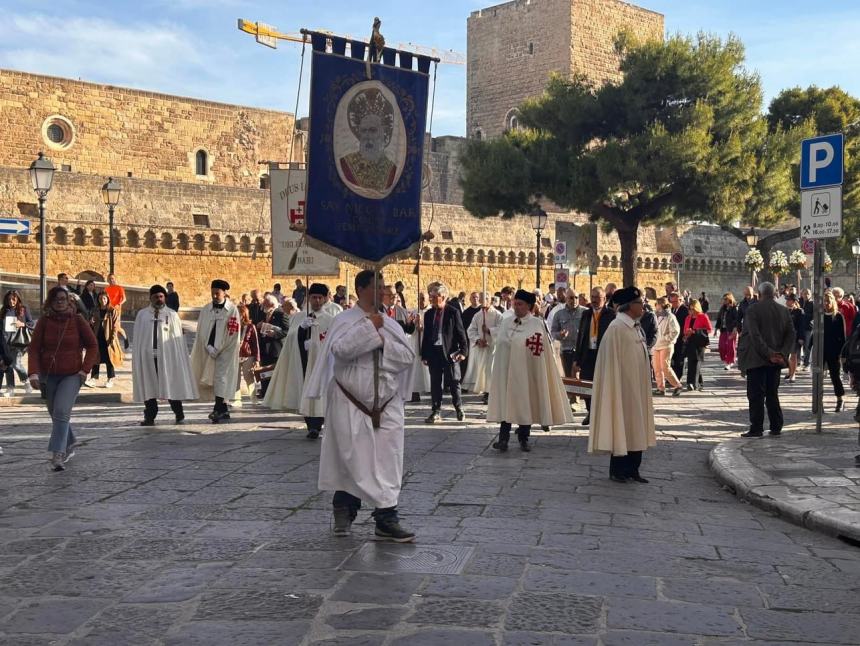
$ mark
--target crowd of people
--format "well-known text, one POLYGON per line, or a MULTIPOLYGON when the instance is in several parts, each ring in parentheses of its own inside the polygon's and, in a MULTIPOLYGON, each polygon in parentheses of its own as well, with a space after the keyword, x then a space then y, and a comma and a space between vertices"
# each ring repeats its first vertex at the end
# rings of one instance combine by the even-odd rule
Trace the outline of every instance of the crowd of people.
MULTIPOLYGON (((184 402, 205 398, 212 400, 211 423, 225 423, 245 396, 273 410, 287 410, 303 415, 309 440, 323 439, 319 486, 334 491, 335 534, 347 535, 363 499, 374 505, 378 536, 400 542, 415 538, 399 524, 396 506, 402 472, 404 403, 419 403, 429 393, 428 425, 441 421, 446 393, 458 421, 464 420, 463 389, 481 396, 487 421, 500 424, 493 449, 506 453, 514 426, 520 450, 529 453, 531 429, 571 424, 577 401, 569 401, 561 376, 594 386, 581 425, 590 427, 589 451, 610 453, 609 477, 615 482, 648 482, 640 473, 642 452, 654 444, 653 397, 704 389, 702 366, 712 337, 718 337, 717 350, 724 369, 739 368, 746 379, 751 421, 745 437, 762 436, 766 409, 772 435, 779 435, 784 424, 777 394, 784 369, 788 383, 810 365, 812 310, 809 293, 786 285, 779 296, 771 283, 745 289, 740 302, 726 292, 712 321, 705 292, 697 299, 668 282, 661 297, 652 289, 596 287, 587 295, 565 287, 543 293, 506 287, 495 293, 451 293, 444 283, 430 282, 411 308, 402 283, 386 284, 382 276, 368 270, 357 275, 352 296, 344 285, 304 284, 299 279, 289 298, 277 283, 271 292, 250 291, 233 301, 227 280, 212 280, 210 302, 200 310, 195 340, 189 355, 179 314, 179 296, 172 284, 151 286, 149 306, 138 311, 134 322, 132 362, 133 399, 143 406, 142 426, 155 426, 159 400, 167 400, 177 425, 185 422, 184 402)), ((17 375, 28 390, 40 388, 53 423, 49 447, 51 468, 60 471, 75 453, 76 441, 70 415, 81 386, 98 383, 101 363, 106 366, 106 387, 111 387, 128 341, 120 318, 126 294, 113 275, 102 292, 91 281, 75 289, 61 273, 35 324, 18 291, 6 293, 0 315, 4 323, 0 369, 10 389, 17 375)), ((851 298, 837 287, 824 293, 823 353, 840 412, 844 405, 843 369, 860 373, 860 321, 851 298), (857 340, 855 368, 851 339, 857 340)))

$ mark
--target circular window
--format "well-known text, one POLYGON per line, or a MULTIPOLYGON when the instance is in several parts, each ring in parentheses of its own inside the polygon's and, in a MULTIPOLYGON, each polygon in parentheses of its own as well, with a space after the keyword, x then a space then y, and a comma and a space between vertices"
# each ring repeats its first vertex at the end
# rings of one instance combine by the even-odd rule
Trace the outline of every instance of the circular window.
POLYGON ((56 149, 65 149, 71 146, 75 137, 75 131, 70 121, 66 118, 59 115, 53 115, 45 120, 42 127, 42 135, 44 140, 49 147, 56 149))

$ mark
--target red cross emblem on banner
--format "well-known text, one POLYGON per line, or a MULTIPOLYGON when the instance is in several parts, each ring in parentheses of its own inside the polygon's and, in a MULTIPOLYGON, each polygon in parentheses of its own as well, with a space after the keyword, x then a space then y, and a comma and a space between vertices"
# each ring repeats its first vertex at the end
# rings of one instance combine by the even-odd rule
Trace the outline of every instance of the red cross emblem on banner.
POLYGON ((325 340, 327 332, 323 332, 319 334, 319 339, 321 343, 325 340))
POLYGON ((296 209, 290 209, 289 213, 290 221, 291 225, 304 225, 304 213, 305 201, 299 201, 296 209))
POLYGON ((525 344, 534 356, 541 356, 544 349, 544 346, 542 342, 542 334, 536 332, 531 336, 526 339, 525 344))
POLYGON ((240 327, 239 322, 236 318, 232 317, 227 320, 227 330, 229 337, 239 332, 240 327))

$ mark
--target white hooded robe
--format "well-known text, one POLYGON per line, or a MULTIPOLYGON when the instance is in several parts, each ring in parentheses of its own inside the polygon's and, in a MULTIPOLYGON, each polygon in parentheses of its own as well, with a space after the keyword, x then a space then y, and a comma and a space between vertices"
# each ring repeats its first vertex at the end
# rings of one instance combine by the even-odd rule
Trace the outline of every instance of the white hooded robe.
POLYGON ((135 320, 134 327, 132 357, 133 401, 139 403, 152 399, 164 399, 185 401, 195 400, 199 397, 195 379, 192 373, 181 321, 177 313, 168 307, 157 310, 150 306, 139 311, 135 320), (157 319, 157 348, 153 349, 153 327, 157 319))
POLYGON ((471 392, 481 393, 489 392, 493 368, 495 348, 495 338, 502 320, 502 314, 490 306, 489 309, 479 312, 474 316, 467 332, 470 344, 468 368, 462 385, 471 392), (483 338, 489 344, 485 347, 480 347, 476 343, 483 338), (483 328, 485 324, 490 333, 484 335, 483 328))
POLYGON ((191 363, 192 369, 201 390, 212 388, 215 397, 221 397, 228 401, 241 398, 239 387, 239 357, 241 330, 241 322, 237 307, 227 298, 224 307, 216 309, 211 302, 202 308, 199 315, 197 334, 191 355, 191 363), (213 325, 215 329, 214 347, 217 353, 213 359, 206 349, 213 325))

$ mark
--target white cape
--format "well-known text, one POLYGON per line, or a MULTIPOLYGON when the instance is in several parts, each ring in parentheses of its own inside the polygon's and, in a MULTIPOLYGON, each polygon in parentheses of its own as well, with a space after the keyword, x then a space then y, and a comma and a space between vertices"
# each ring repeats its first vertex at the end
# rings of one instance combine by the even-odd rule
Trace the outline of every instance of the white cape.
POLYGON ((481 393, 489 392, 494 360, 495 346, 495 340, 503 315, 492 307, 485 311, 479 312, 474 316, 467 332, 470 345, 468 367, 462 383, 470 392, 481 393), (485 348, 475 344, 482 338, 489 343, 485 348), (485 324, 490 334, 484 334, 482 329, 485 324))
POLYGON ((412 310, 417 314, 418 318, 415 329, 409 337, 412 349, 415 354, 412 373, 413 392, 421 394, 429 393, 431 389, 429 369, 422 361, 420 355, 420 348, 423 330, 419 330, 419 325, 423 325, 424 315, 428 308, 421 310, 412 310))
POLYGON ((384 326, 377 332, 362 309, 356 306, 335 317, 329 328, 320 358, 306 380, 303 396, 309 398, 326 397, 326 430, 322 440, 318 485, 322 491, 345 491, 378 508, 397 506, 402 480, 404 432, 404 401, 412 392, 411 375, 414 353, 404 332, 397 321, 383 316, 384 326), (373 350, 381 348, 379 364, 379 405, 388 402, 381 416, 381 427, 374 430, 370 417, 356 407, 341 390, 341 385, 357 400, 370 410, 374 402, 374 385, 373 350))
POLYGON ((192 373, 181 321, 177 313, 166 306, 160 312, 148 306, 137 313, 134 326, 132 357, 133 401, 139 403, 152 399, 165 399, 185 401, 197 399, 199 395, 194 377, 192 373), (159 320, 157 331, 158 337, 157 370, 152 346, 153 330, 156 314, 159 320))
POLYGON ((237 307, 228 298, 223 309, 214 309, 211 302, 201 309, 198 322, 197 333, 191 355, 191 367, 200 388, 212 388, 215 397, 221 397, 228 401, 241 398, 239 387, 239 358, 241 323, 237 307), (213 359, 206 349, 213 325, 215 329, 214 347, 217 355, 213 359))

